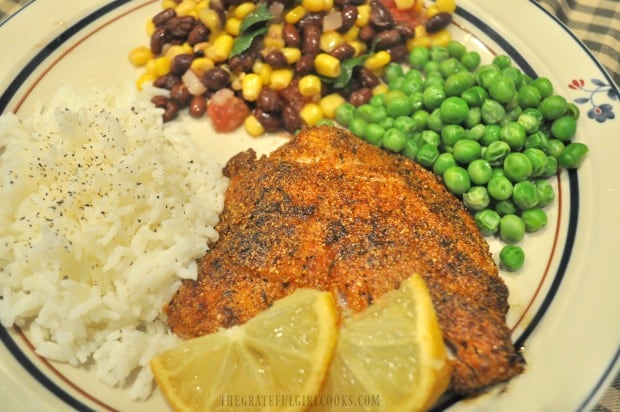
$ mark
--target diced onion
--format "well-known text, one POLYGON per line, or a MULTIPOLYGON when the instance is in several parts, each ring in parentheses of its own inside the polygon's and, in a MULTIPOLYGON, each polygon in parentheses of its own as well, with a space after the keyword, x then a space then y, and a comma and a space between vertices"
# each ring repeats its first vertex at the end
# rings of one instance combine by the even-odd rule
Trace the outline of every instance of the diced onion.
POLYGON ((207 91, 206 87, 196 73, 192 70, 188 70, 183 74, 182 79, 183 83, 187 86, 189 93, 194 96, 201 95, 207 91))
POLYGON ((343 23, 342 16, 340 12, 333 12, 326 15, 323 19, 323 31, 326 32, 336 30, 341 27, 343 23))
POLYGON ((285 8, 283 3, 277 2, 273 2, 269 7, 268 12, 274 16, 274 22, 278 23, 282 21, 282 16, 285 8))

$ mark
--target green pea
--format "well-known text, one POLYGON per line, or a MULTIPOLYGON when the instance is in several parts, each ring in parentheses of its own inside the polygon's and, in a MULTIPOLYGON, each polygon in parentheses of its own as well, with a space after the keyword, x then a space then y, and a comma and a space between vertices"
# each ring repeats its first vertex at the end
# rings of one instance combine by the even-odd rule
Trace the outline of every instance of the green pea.
POLYGON ((379 124, 386 130, 392 128, 394 124, 394 119, 388 116, 387 115, 379 124))
POLYGON ((379 124, 388 117, 387 110, 382 106, 373 106, 371 103, 371 106, 373 109, 369 116, 369 122, 379 124))
POLYGON ((506 67, 502 69, 502 75, 511 78, 516 88, 519 89, 524 83, 523 75, 521 71, 517 68, 513 66, 509 66, 511 67, 506 67))
POLYGON ((466 138, 472 140, 481 141, 485 133, 486 127, 485 125, 481 123, 477 123, 469 128, 466 132, 466 138))
POLYGON ((504 117, 501 119, 500 123, 501 125, 505 125, 512 122, 515 122, 522 113, 523 110, 518 106, 514 105, 514 107, 511 102, 511 104, 507 104, 505 107, 506 112, 504 117))
POLYGON ((511 214, 516 214, 517 212, 517 208, 513 202, 509 199, 498 201, 495 204, 495 211, 501 216, 503 216, 511 214))
POLYGON ((532 85, 538 89, 541 95, 541 98, 545 98, 552 95, 554 91, 552 84, 548 78, 543 77, 539 77, 539 78, 534 79, 531 84, 532 85))
POLYGON ((440 154, 439 155, 433 165, 433 172, 438 175, 442 176, 449 167, 456 166, 457 164, 452 153, 445 152, 440 154))
POLYGON ((411 113, 411 106, 409 100, 406 96, 401 96, 403 97, 399 97, 389 100, 391 101, 386 101, 385 107, 388 115, 395 118, 399 116, 409 116, 411 113))
POLYGON ((356 117, 358 117, 367 122, 371 122, 371 117, 373 113, 375 110, 375 108, 369 104, 363 104, 359 106, 358 106, 355 113, 356 117))
POLYGON ((488 97, 488 92, 482 86, 475 85, 465 90, 461 93, 461 97, 467 102, 470 107, 480 107, 483 103, 488 97))
POLYGON ((453 57, 450 57, 441 61, 439 66, 439 70, 445 80, 447 78, 451 75, 461 71, 463 67, 458 60, 453 57))
POLYGON ((418 91, 411 93, 408 97, 411 108, 414 114, 416 112, 424 109, 424 101, 423 96, 424 96, 422 91, 418 91))
POLYGON ((424 82, 424 77, 423 73, 419 70, 413 69, 409 69, 405 74, 405 78, 408 79, 414 79, 418 81, 424 82))
MULTIPOLYGON (((403 68, 400 64, 394 63, 392 62, 385 66, 383 75, 385 79, 388 83, 394 80, 395 79, 400 78, 404 76, 404 72, 403 68)), ((427 49, 426 52, 428 52, 427 49)))
POLYGON ((542 114, 536 109, 531 108, 527 108, 521 112, 517 118, 517 122, 523 126, 527 134, 529 134, 537 132, 543 120, 542 114))
POLYGON ((400 89, 405 79, 404 77, 397 77, 388 82, 388 87, 389 91, 400 91, 400 89))
POLYGON ((505 109, 498 101, 491 99, 486 99, 483 103, 481 109, 481 114, 483 121, 487 124, 496 124, 500 122, 506 113, 505 109))
POLYGON ((512 200, 517 207, 522 210, 530 209, 538 205, 539 201, 535 184, 529 181, 522 181, 514 184, 513 191, 512 200))
POLYGON ((501 126, 496 124, 491 125, 485 125, 485 132, 480 142, 484 146, 489 146, 493 142, 500 140, 500 134, 501 126))
POLYGON ((471 186, 471 182, 467 170, 459 166, 452 166, 445 170, 443 176, 444 182, 446 186, 451 192, 455 194, 460 195, 466 192, 471 186))
POLYGON ((484 155, 484 159, 492 165, 502 165, 504 162, 504 160, 511 151, 510 146, 504 141, 499 140, 493 142, 488 145, 484 155))
POLYGON ((542 176, 540 177, 547 178, 548 178, 556 175, 559 168, 559 164, 558 159, 552 156, 548 156, 547 158, 547 162, 545 166, 545 170, 542 176))
POLYGON ((512 151, 517 151, 522 149, 525 143, 526 135, 525 129, 522 125, 517 122, 510 122, 502 127, 500 131, 500 138, 507 143, 508 143, 512 151))
POLYGON ((436 131, 434 132, 439 132, 444 128, 445 124, 441 118, 440 109, 436 107, 431 113, 428 117, 427 119, 426 126, 431 130, 436 131))
POLYGON ((469 70, 475 70, 479 65, 481 61, 481 58, 479 53, 475 51, 466 51, 461 57, 461 63, 469 70))
POLYGON ((498 175, 491 177, 487 185, 487 189, 490 196, 494 199, 499 201, 508 199, 512 196, 513 188, 513 184, 507 177, 498 175))
POLYGON ((500 220, 499 231, 501 239, 508 243, 516 243, 522 240, 524 236, 525 232, 525 225, 522 219, 518 216, 513 214, 503 216, 500 220))
POLYGON ((524 154, 520 152, 511 152, 506 157, 503 164, 504 172, 507 178, 514 182, 518 182, 523 181, 532 175, 533 167, 529 158, 524 154))
POLYGON ((411 117, 407 116, 400 116, 394 119, 394 125, 393 127, 399 130, 404 133, 408 137, 412 137, 416 130, 414 121, 411 117))
POLYGON ((432 46, 429 50, 431 60, 436 61, 441 61, 449 58, 450 56, 449 52, 447 48, 443 46, 432 46))
POLYGON ((506 55, 498 55, 493 58, 493 59, 492 63, 499 68, 502 69, 506 68, 511 66, 512 62, 510 57, 506 55))
POLYGON ((378 108, 380 107, 383 108, 385 95, 382 93, 378 94, 376 94, 372 96, 370 102, 369 102, 373 107, 378 108))
POLYGON ((557 95, 552 95, 543 99, 539 105, 539 109, 544 118, 548 120, 554 120, 559 118, 567 112, 568 108, 568 104, 566 100, 563 96, 557 95))
POLYGON ((405 143, 402 153, 407 157, 413 160, 415 160, 418 152, 419 152, 419 147, 417 143, 416 143, 414 139, 410 138, 405 143))
POLYGON ((483 210, 487 208, 490 202, 490 198, 486 188, 483 186, 473 186, 463 194, 463 201, 466 207, 470 210, 475 211, 479 211, 483 210))
POLYGON ((542 150, 546 153, 548 144, 549 143, 549 139, 546 134, 540 131, 537 131, 526 137, 525 145, 524 146, 526 149, 531 148, 536 148, 542 150))
POLYGON ((522 211, 521 217, 525 224, 525 228, 526 232, 536 232, 545 227, 548 221, 547 215, 545 211, 538 207, 537 207, 522 211))
POLYGON ((462 70, 450 75, 446 78, 444 86, 445 90, 447 96, 458 96, 475 85, 475 77, 472 73, 468 71, 462 70))
POLYGON ((483 235, 488 236, 495 234, 499 228, 500 217, 498 213, 493 210, 489 209, 484 209, 474 214, 474 220, 477 226, 480 230, 483 235))
POLYGON ((335 114, 336 120, 341 124, 346 127, 348 127, 352 118, 353 118, 356 109, 353 104, 347 102, 341 105, 336 109, 335 114))
POLYGON ((424 145, 425 144, 430 144, 434 146, 439 147, 441 143, 441 136, 436 132, 432 130, 423 130, 421 133, 420 138, 424 145))
POLYGON ((408 60, 411 67, 419 70, 423 68, 427 63, 430 59, 430 53, 428 48, 419 46, 413 48, 408 57, 408 60))
POLYGON ((460 139, 454 143, 453 148, 453 154, 458 163, 465 165, 467 165, 476 159, 479 159, 481 155, 481 145, 477 141, 468 139, 460 139))
POLYGON ((538 206, 542 208, 550 204, 554 201, 555 197, 555 191, 552 185, 546 180, 537 180, 535 183, 539 202, 538 206))
POLYGON ((547 154, 556 158, 559 157, 563 150, 564 150, 565 146, 564 142, 558 139, 550 139, 548 141, 546 150, 547 154))
POLYGON ((567 115, 571 116, 576 120, 579 118, 580 114, 580 110, 578 106, 576 104, 572 103, 569 102, 567 106, 567 115))
POLYGON ((467 51, 465 46, 461 43, 455 40, 453 40, 448 43, 447 48, 449 53, 451 57, 459 58, 460 59, 467 51))
POLYGON ((536 148, 526 148, 523 152, 530 160, 532 164, 532 176, 535 177, 542 176, 545 170, 547 161, 547 156, 543 150, 536 148))
POLYGON ((414 123, 416 132, 417 131, 421 131, 426 125, 428 118, 430 115, 427 111, 423 110, 419 110, 415 112, 414 112, 411 117, 414 123))
POLYGON ((467 117, 469 109, 467 102, 463 99, 459 97, 455 96, 451 96, 446 98, 440 105, 440 114, 442 121, 448 124, 458 124, 464 122, 467 117))
POLYGON ((386 131, 380 124, 371 123, 367 125, 365 135, 365 140, 374 145, 378 146, 382 140, 384 135, 385 135, 386 131))
POLYGON ((560 167, 570 169, 574 169, 580 166, 589 150, 588 146, 582 143, 569 143, 562 151, 557 159, 560 167))
POLYGON ((355 135, 363 138, 366 136, 367 122, 362 119, 358 117, 353 117, 355 118, 352 118, 348 125, 349 130, 355 135))
POLYGON ((424 104, 427 109, 432 110, 439 107, 441 103, 445 100, 446 97, 444 89, 441 87, 436 86, 432 86, 425 89, 423 93, 423 100, 424 104))
POLYGON ((428 168, 431 167, 436 160, 439 155, 439 150, 436 146, 427 143, 421 146, 416 156, 416 161, 423 166, 428 168))
POLYGON ((577 126, 575 118, 569 115, 565 115, 554 120, 551 126, 551 134, 556 138, 565 142, 570 140, 575 136, 577 126))
POLYGON ((497 66, 493 65, 485 65, 479 67, 475 73, 478 84, 487 90, 494 78, 501 75, 501 72, 497 66))
POLYGON ((519 105, 524 108, 536 108, 541 103, 542 98, 541 94, 538 88, 533 85, 525 85, 520 88, 518 92, 519 100, 519 105))
POLYGON ((524 264, 525 260, 525 254, 523 248, 519 246, 515 245, 505 245, 501 250, 499 255, 500 259, 500 265, 507 270, 513 272, 521 269, 524 264))
POLYGON ((406 75, 399 89, 405 93, 405 94, 409 95, 414 92, 421 91, 424 89, 424 83, 423 79, 415 77, 408 77, 406 75))
POLYGON ((432 60, 428 60, 424 65, 422 70, 428 75, 435 73, 439 74, 439 61, 432 60))
POLYGON ((427 73, 424 83, 424 88, 426 89, 432 87, 439 87, 443 89, 444 87, 444 80, 440 73, 441 72, 436 71, 438 72, 427 73))
POLYGON ((467 170, 470 177, 471 182, 476 185, 484 185, 488 183, 492 176, 492 167, 489 162, 483 159, 476 159, 468 164, 467 170))
POLYGON ((446 125, 441 131, 441 135, 442 141, 445 147, 453 147, 456 142, 460 140, 465 138, 465 129, 459 125, 454 124, 450 125, 446 125))
POLYGON ((516 92, 516 88, 514 82, 511 78, 504 75, 497 75, 490 83, 488 89, 490 97, 503 104, 506 104, 510 102, 515 98, 516 92))
POLYGON ((400 129, 392 128, 385 131, 382 142, 383 147, 393 152, 400 152, 404 147, 407 137, 400 129))

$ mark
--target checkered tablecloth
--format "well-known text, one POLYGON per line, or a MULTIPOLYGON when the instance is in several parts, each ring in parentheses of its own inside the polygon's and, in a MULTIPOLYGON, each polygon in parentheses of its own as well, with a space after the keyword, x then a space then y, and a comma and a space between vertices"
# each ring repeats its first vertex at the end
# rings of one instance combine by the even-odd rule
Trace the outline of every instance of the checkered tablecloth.
MULTIPOLYGON (((620 85, 620 0, 539 0, 541 4, 567 26, 592 52, 614 79, 616 85, 620 85)), ((592 412, 620 412, 620 374, 618 374, 609 388, 599 400, 592 412)), ((16 11, 23 5, 33 0, 0 0, 0 22, 16 11)))

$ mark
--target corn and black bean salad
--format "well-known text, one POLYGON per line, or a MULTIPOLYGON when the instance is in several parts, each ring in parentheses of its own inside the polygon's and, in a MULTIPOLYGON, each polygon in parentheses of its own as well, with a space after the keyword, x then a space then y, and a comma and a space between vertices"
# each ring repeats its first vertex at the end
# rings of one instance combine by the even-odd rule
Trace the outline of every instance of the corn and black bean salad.
POLYGON ((368 103, 373 96, 386 91, 388 86, 382 81, 384 69, 390 63, 404 62, 415 47, 446 46, 452 39, 446 27, 450 24, 456 7, 454 0, 437 0, 427 8, 421 0, 286 0, 254 2, 235 0, 162 0, 162 10, 146 23, 151 44, 134 48, 129 55, 130 63, 145 69, 136 82, 139 89, 148 81, 160 88, 169 90, 169 94, 157 96, 153 99, 155 105, 164 109, 164 121, 173 120, 183 108, 196 118, 207 115, 217 132, 227 132, 242 126, 252 136, 284 130, 292 133, 305 125, 311 126, 335 117, 336 108, 347 102, 357 106, 368 103))

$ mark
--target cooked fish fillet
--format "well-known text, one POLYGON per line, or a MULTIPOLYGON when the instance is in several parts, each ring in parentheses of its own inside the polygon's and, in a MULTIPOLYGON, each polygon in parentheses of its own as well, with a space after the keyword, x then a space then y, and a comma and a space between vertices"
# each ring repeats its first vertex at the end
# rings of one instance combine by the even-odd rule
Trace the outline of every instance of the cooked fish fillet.
POLYGON ((186 338, 198 336, 247 321, 278 299, 301 287, 310 287, 332 291, 342 305, 343 313, 360 311, 415 272, 422 274, 429 287, 446 343, 455 355, 451 387, 458 393, 468 394, 492 384, 507 380, 522 371, 522 359, 515 350, 505 320, 508 292, 491 257, 488 246, 460 201, 450 194, 434 175, 406 158, 388 153, 366 143, 343 130, 329 127, 317 127, 305 130, 267 157, 257 158, 252 150, 238 154, 228 162, 224 170, 230 181, 218 230, 221 237, 200 262, 198 280, 184 282, 166 309, 169 324, 174 332, 186 338))

